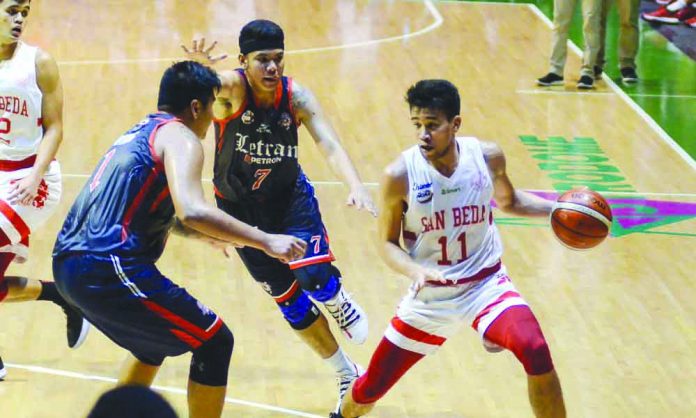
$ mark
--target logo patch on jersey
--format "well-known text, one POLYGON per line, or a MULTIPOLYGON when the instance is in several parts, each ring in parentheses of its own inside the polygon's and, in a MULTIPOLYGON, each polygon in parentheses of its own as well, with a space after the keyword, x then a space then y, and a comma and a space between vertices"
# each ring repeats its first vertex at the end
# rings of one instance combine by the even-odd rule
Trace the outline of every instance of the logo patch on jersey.
POLYGON ((412 189, 416 194, 416 200, 420 203, 427 203, 431 201, 433 196, 432 187, 432 182, 421 184, 415 184, 412 189))
POLYGON ((264 123, 261 123, 259 127, 257 128, 256 132, 259 133, 272 133, 270 129, 269 130, 269 125, 264 123))
POLYGON ((197 301, 197 306, 201 312, 205 315, 208 315, 212 313, 212 312, 208 307, 204 305, 199 301, 197 301))
POLYGON ((279 122, 278 120, 278 125, 284 128, 285 130, 289 130, 292 124, 292 120, 289 114, 285 112, 283 112, 280 117, 279 122))
POLYGON ((260 284, 264 291, 265 291, 270 295, 272 291, 270 284, 269 284, 266 282, 261 282, 260 284))
POLYGON ((248 125, 253 123, 254 121, 254 113, 250 110, 248 110, 244 112, 241 118, 242 123, 248 125))
POLYGON ((487 176, 484 172, 480 171, 479 171, 477 176, 472 183, 472 188, 477 191, 480 191, 488 187, 488 180, 487 176))
POLYGON ((444 195, 445 195, 462 191, 461 190, 461 187, 458 187, 450 189, 446 188, 442 188, 441 190, 441 194, 444 195))

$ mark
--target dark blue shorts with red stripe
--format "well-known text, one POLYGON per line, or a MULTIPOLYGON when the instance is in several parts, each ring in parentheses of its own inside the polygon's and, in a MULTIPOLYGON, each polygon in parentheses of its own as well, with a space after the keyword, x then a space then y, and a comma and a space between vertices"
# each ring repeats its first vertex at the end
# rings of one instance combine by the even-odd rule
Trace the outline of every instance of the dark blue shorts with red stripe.
POLYGON ((67 254, 53 259, 54 278, 59 292, 70 303, 81 310, 87 319, 115 343, 129 351, 142 362, 152 365, 160 365, 166 357, 179 355, 194 350, 213 337, 223 324, 222 319, 186 291, 161 274, 153 264, 128 262, 114 255, 97 254, 80 252, 67 254))

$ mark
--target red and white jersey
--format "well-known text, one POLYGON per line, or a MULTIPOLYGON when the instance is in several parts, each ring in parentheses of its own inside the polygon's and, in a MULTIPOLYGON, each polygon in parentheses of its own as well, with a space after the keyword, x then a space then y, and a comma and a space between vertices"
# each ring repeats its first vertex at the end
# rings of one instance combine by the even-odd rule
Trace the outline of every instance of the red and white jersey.
POLYGON ((416 262, 426 267, 439 269, 446 279, 455 280, 471 277, 483 269, 495 265, 503 254, 501 240, 491 212, 491 200, 493 196, 493 185, 478 138, 460 137, 456 139, 460 154, 458 166, 450 177, 446 177, 437 171, 422 154, 418 146, 414 146, 402 153, 407 167, 409 184, 408 205, 402 224, 404 243, 409 254, 416 262))
POLYGON ((36 62, 37 48, 26 44, 20 41, 11 59, 0 61, 0 160, 21 160, 36 154, 43 135, 43 129, 41 124, 42 110, 42 93, 37 84, 36 69, 36 62))

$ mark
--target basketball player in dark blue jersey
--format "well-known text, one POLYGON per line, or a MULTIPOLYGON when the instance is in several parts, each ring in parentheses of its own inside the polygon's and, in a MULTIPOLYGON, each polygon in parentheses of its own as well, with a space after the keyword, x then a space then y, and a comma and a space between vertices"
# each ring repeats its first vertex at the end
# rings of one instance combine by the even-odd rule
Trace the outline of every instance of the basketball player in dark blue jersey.
MULTIPOLYGON (((344 394, 348 384, 358 375, 359 369, 343 352, 332 334, 325 318, 311 300, 321 302, 336 320, 343 333, 351 341, 359 344, 365 341, 368 331, 367 318, 364 312, 343 288, 339 271, 332 263, 333 259, 313 188, 298 163, 298 126, 305 126, 333 170, 344 179, 350 190, 347 204, 376 214, 374 204, 336 133, 317 100, 309 89, 284 76, 284 33, 278 25, 268 20, 255 20, 242 27, 239 39, 241 69, 219 72, 222 86, 216 96, 215 111, 216 143, 214 182, 218 206, 228 213, 265 231, 287 233, 300 237, 309 243, 304 259, 286 265, 279 263, 253 248, 241 248, 237 251, 251 274, 275 300, 288 323, 307 344, 336 370, 339 384, 339 398, 344 394)), ((215 44, 206 49, 204 39, 193 43, 192 49, 182 46, 188 57, 211 65, 225 56, 212 57, 210 53, 215 44)))
POLYGON ((257 249, 284 263, 302 258, 307 246, 301 239, 287 235, 271 235, 237 220, 205 201, 201 184, 203 153, 200 142, 211 123, 214 93, 221 86, 214 71, 196 62, 186 61, 172 65, 161 79, 157 113, 149 115, 119 138, 104 156, 72 206, 55 245, 53 271, 59 292, 72 304, 78 307, 89 321, 115 342, 133 355, 120 377, 119 384, 150 385, 165 357, 192 352, 188 391, 189 417, 220 417, 223 408, 229 363, 233 347, 233 336, 221 318, 159 272, 154 264, 161 255, 171 227, 185 235, 220 243, 242 245, 257 249))

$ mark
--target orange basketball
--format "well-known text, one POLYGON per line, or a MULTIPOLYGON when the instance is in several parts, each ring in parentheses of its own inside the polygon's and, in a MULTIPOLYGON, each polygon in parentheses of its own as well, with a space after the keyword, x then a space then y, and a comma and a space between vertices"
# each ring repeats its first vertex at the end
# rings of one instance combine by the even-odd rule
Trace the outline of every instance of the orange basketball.
POLYGON ((612 220, 611 208, 604 198, 598 193, 586 188, 569 190, 558 198, 551 215, 551 225, 556 237, 566 246, 573 249, 588 249, 596 246, 604 240, 609 233, 612 220))

